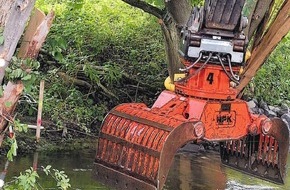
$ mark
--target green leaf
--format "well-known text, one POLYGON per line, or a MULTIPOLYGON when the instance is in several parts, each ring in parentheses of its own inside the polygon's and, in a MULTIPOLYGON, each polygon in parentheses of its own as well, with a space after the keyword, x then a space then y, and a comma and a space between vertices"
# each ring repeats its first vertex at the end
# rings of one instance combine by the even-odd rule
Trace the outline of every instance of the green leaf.
POLYGON ((11 73, 12 71, 12 69, 8 67, 5 69, 6 72, 11 73))
POLYGON ((3 86, 1 84, 0 89, 0 97, 2 97, 4 93, 3 86))
POLYGON ((23 81, 29 80, 33 77, 31 75, 27 75, 22 78, 23 81))
POLYGON ((17 155, 17 151, 18 147, 17 142, 15 138, 14 138, 10 141, 11 145, 9 152, 8 150, 7 157, 9 161, 13 161, 13 157, 17 155))
POLYGON ((2 34, 0 37, 0 45, 3 45, 4 41, 4 36, 2 34))
POLYGON ((8 101, 6 102, 5 103, 6 108, 7 107, 11 107, 12 106, 12 102, 8 101))

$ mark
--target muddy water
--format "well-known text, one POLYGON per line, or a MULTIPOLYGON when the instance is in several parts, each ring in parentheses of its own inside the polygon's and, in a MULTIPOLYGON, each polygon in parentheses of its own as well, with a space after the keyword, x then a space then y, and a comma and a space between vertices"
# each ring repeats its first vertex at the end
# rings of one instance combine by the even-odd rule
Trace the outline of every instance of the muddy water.
POLYGON ((220 160, 219 153, 212 151, 213 152, 201 153, 192 153, 186 152, 180 153, 175 156, 175 160, 170 170, 165 189, 168 190, 235 190, 270 190, 274 189, 279 190, 290 190, 290 154, 288 157, 288 167, 287 171, 289 175, 287 177, 285 185, 278 185, 259 179, 253 177, 223 166, 221 165, 220 160))
MULTIPOLYGON (((108 188, 96 181, 92 177, 92 173, 93 163, 95 151, 83 151, 81 150, 77 152, 57 153, 50 153, 52 154, 42 153, 34 154, 15 158, 14 161, 9 163, 5 180, 6 183, 12 180, 14 176, 18 176, 20 172, 22 172, 31 167, 39 168, 38 169, 40 177, 40 183, 42 187, 41 189, 56 189, 56 182, 52 178, 48 177, 42 172, 40 170, 41 166, 51 165, 53 168, 64 171, 70 179, 71 189, 76 190, 108 190, 108 188)), ((1 156, 0 166, 0 170, 3 175, 3 170, 6 163, 1 156)))
MULTIPOLYGON (((282 190, 290 189, 290 174, 288 175, 285 186, 275 185, 271 183, 249 176, 228 168, 221 166, 219 156, 217 152, 211 151, 213 152, 201 153, 182 152, 176 155, 175 160, 170 170, 168 178, 165 186, 165 190, 238 190, 275 189, 282 190)), ((20 171, 22 172, 29 168, 34 166, 38 168, 42 166, 50 165, 54 168, 65 171, 68 176, 69 176, 72 187, 71 189, 80 190, 104 190, 111 189, 95 181, 92 177, 93 162, 95 151, 91 150, 92 151, 83 151, 64 153, 57 153, 47 154, 41 153, 18 157, 11 163, 9 163, 7 172, 5 178, 5 182, 8 182, 12 180, 14 176, 18 176, 20 171)), ((55 182, 49 178, 45 177, 43 173, 39 172, 42 177, 41 178, 42 189, 55 189, 55 182)), ((0 176, 5 176, 4 167, 6 162, 4 158, 0 158, 0 176)), ((290 173, 290 155, 288 158, 288 173, 290 173)))

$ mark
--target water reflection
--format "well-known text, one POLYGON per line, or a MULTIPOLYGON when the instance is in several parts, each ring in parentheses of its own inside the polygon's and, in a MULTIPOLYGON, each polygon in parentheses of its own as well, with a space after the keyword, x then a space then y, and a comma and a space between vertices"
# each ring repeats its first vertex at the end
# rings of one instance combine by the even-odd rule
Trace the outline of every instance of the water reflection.
POLYGON ((287 171, 288 175, 285 182, 285 185, 277 185, 264 180, 259 179, 242 173, 221 165, 219 154, 218 152, 212 151, 213 152, 201 153, 197 153, 181 152, 175 156, 175 160, 169 172, 168 178, 164 188, 167 190, 233 190, 270 190, 274 189, 283 190, 290 189, 290 154, 288 157, 288 167, 287 171))
POLYGON ((221 167, 219 158, 219 154, 205 154, 179 153, 175 158, 175 160, 170 170, 166 184, 165 189, 170 190, 189 190, 193 189, 195 190, 214 189, 218 189, 222 190, 226 188, 226 182, 227 182, 225 173, 221 167))
MULTIPOLYGON (((22 172, 31 167, 38 170, 42 166, 52 165, 52 167, 59 170, 63 170, 67 174, 70 179, 71 189, 80 190, 108 190, 108 188, 96 181, 92 177, 92 172, 95 150, 89 151, 91 152, 85 151, 74 152, 62 153, 38 153, 30 155, 20 157, 16 157, 13 162, 10 162, 8 168, 6 168, 5 179, 4 181, 6 182, 12 181, 14 176, 19 176, 19 173, 22 172)), ((37 172, 40 176, 39 180, 41 185, 43 189, 56 189, 56 182, 42 172, 37 172)), ((0 169, 3 170, 6 162, 6 158, 2 157, 0 159, 0 169)))
MULTIPOLYGON (((288 176, 284 186, 278 185, 259 179, 250 176, 236 171, 221 165, 219 153, 214 151, 204 153, 180 152, 175 156, 175 160, 170 170, 165 186, 164 190, 257 190, 270 190, 275 189, 282 190, 290 189, 290 154, 288 157, 288 176)), ((31 167, 39 169, 41 166, 52 165, 53 168, 60 170, 64 170, 69 177, 72 188, 69 189, 86 190, 108 190, 109 188, 92 179, 92 172, 95 150, 90 151, 84 151, 64 153, 56 153, 50 154, 40 153, 17 158, 12 162, 8 163, 4 157, 0 158, 0 171, 3 171, 0 176, 4 178, 5 176, 5 182, 11 181, 13 176, 18 176, 20 172, 22 172, 31 167)), ((41 182, 43 189, 55 189, 55 182, 40 172, 41 178, 41 182)))

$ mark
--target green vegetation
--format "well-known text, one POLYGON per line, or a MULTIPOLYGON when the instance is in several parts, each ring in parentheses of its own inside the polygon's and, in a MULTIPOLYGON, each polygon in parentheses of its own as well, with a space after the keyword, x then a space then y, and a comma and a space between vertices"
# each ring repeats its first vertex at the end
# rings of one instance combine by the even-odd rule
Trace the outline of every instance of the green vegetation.
MULTIPOLYGON (((37 172, 32 168, 25 170, 24 174, 21 172, 19 176, 14 178, 16 179, 12 181, 7 183, 4 188, 7 190, 21 189, 22 190, 32 190, 43 189, 39 183, 38 184, 38 180, 40 177, 37 172)), ((60 171, 56 169, 54 169, 49 165, 45 167, 42 167, 42 170, 46 176, 50 176, 56 183, 56 187, 59 189, 65 190, 72 186, 70 184, 69 182, 70 180, 64 171, 60 171)))
POLYGON ((290 71, 290 32, 278 46, 263 66, 258 73, 258 75, 254 78, 253 83, 255 87, 255 92, 253 95, 269 103, 279 105, 282 101, 290 105, 290 79, 289 75, 290 71))
MULTIPOLYGON (((163 81, 168 76, 165 56, 164 43, 160 28, 156 19, 152 16, 128 5, 119 0, 108 0, 104 1, 96 0, 38 0, 36 6, 48 13, 52 8, 56 13, 56 17, 49 35, 37 61, 13 59, 10 67, 6 71, 6 80, 21 80, 25 82, 24 101, 18 106, 17 111, 19 117, 37 116, 38 83, 44 78, 45 82, 45 91, 43 116, 45 121, 52 121, 56 130, 67 128, 72 128, 86 134, 92 133, 96 135, 101 122, 106 113, 113 107, 124 102, 143 102, 150 106, 163 88, 163 81), (22 68, 23 64, 27 68, 22 68)), ((256 90, 251 95, 264 100, 270 104, 279 104, 284 101, 290 105, 290 63, 289 59, 290 51, 290 35, 288 35, 272 54, 253 81, 256 90)), ((37 188, 35 183, 39 177, 35 171, 28 169, 6 188, 32 189, 37 188)), ((62 189, 66 189, 70 187, 68 179, 64 172, 48 168, 42 168, 46 175, 51 175, 57 182, 57 186, 62 189)), ((12 148, 6 153, 10 161, 15 156, 18 145, 15 138, 7 138, 6 143, 12 148)), ((26 129, 17 121, 13 123, 16 131, 25 131, 26 129)), ((148 1, 163 8, 163 1, 148 1)), ((0 27, 0 45, 4 43, 3 32, 0 27)), ((50 146, 43 143, 44 149, 48 150, 50 146)), ((32 144, 35 140, 30 138, 32 144)), ((22 145, 26 147, 27 143, 22 145)))
MULTIPOLYGON (((89 132, 96 129, 107 112, 116 105, 123 102, 141 101, 148 104, 152 103, 156 93, 163 88, 162 84, 167 72, 163 44, 163 39, 156 19, 120 1, 92 1, 88 0, 71 2, 51 0, 47 1, 39 0, 36 6, 47 12, 54 9, 57 14, 45 45, 40 53, 39 60, 39 74, 33 85, 28 85, 29 89, 25 89, 25 93, 37 100, 38 94, 38 84, 41 79, 45 79, 44 118, 57 124, 58 128, 66 126, 75 126, 83 132, 89 132)), ((36 116, 36 104, 23 103, 17 108, 21 116, 36 116)))
MULTIPOLYGON (((46 42, 39 55, 38 62, 26 60, 25 64, 30 72, 20 72, 19 60, 15 59, 11 68, 7 70, 7 78, 27 80, 31 83, 26 86, 24 95, 27 101, 20 104, 17 111, 19 117, 36 116, 38 91, 38 84, 41 79, 45 79, 44 120, 51 121, 56 124, 57 129, 68 128, 73 128, 85 133, 96 133, 104 116, 112 107, 124 102, 143 102, 150 106, 163 88, 163 82, 167 75, 167 67, 165 57, 164 43, 160 28, 156 18, 147 14, 120 1, 111 0, 103 1, 81 0, 68 1, 58 0, 38 0, 36 6, 48 13, 52 8, 57 14, 46 42)), ((271 104, 278 104, 289 99, 289 79, 288 74, 290 70, 289 57, 289 34, 274 52, 253 81, 255 88, 255 93, 250 95, 263 99, 271 104)), ((163 1, 149 1, 160 7, 164 6, 163 1)))

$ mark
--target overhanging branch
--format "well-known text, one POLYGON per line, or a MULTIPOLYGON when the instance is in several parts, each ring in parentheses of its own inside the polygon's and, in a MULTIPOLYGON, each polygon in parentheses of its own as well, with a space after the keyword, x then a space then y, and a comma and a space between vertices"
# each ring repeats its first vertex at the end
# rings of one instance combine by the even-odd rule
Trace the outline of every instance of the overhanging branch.
POLYGON ((161 19, 162 19, 165 12, 160 9, 145 2, 140 0, 121 0, 124 2, 130 5, 138 8, 143 10, 143 11, 153 15, 158 18, 161 19))

